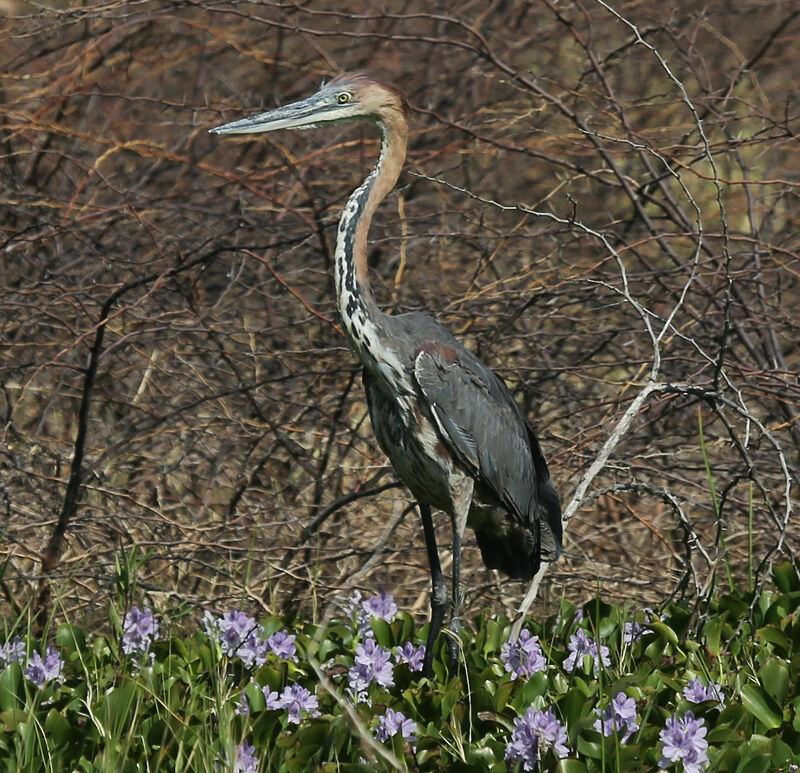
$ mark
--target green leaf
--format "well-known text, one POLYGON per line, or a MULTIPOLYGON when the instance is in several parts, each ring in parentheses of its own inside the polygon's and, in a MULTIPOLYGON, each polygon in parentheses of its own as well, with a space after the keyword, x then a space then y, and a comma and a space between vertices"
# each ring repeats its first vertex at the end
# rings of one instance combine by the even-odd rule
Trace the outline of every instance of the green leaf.
POLYGON ((775 657, 770 657, 759 670, 758 674, 762 684, 771 697, 774 698, 779 705, 783 704, 788 692, 789 684, 789 669, 785 662, 775 657))
POLYGON ((460 697, 460 691, 461 687, 460 683, 451 687, 445 694, 442 699, 441 708, 443 720, 449 718, 460 697))
POLYGON ((498 686, 494 695, 494 707, 497 712, 500 713, 504 711, 508 705, 510 698, 515 686, 514 682, 509 681, 502 683, 498 686))
POLYGON ((774 770, 788 768, 789 764, 796 758, 792 750, 784 741, 779 738, 772 739, 773 752, 771 762, 774 770))
POLYGON ((582 755, 595 759, 601 759, 603 754, 601 742, 591 740, 583 735, 578 737, 577 750, 582 755))
POLYGON ((678 645, 679 641, 678 637, 673 629, 664 623, 659 621, 653 621, 648 623, 647 627, 674 645, 678 645))
POLYGON ((766 626, 756 630, 756 636, 760 642, 773 644, 781 648, 783 651, 788 652, 790 647, 790 639, 783 631, 773 626, 766 626))
POLYGON ((51 748, 65 745, 69 742, 72 735, 70 726, 66 719, 58 712, 55 709, 51 708, 47 715, 44 726, 45 732, 49 740, 51 748))
POLYGON ((758 685, 748 684, 741 689, 742 702, 746 709, 751 714, 769 729, 775 729, 781 726, 782 722, 782 713, 771 697, 758 685))
POLYGON ((132 706, 136 698, 136 685, 131 681, 127 679, 105 696, 98 715, 101 720, 111 739, 117 739, 121 734, 133 716, 132 706))
POLYGON ((766 755, 756 755, 745 758, 736 769, 736 773, 773 773, 774 769, 771 765, 770 757, 766 755))
POLYGON ((719 657, 720 653, 720 642, 723 629, 726 621, 727 613, 722 614, 724 615, 715 618, 708 623, 703 630, 705 637, 705 643, 709 650, 714 656, 719 657))
POLYGON ((773 578, 776 585, 782 592, 787 593, 800 590, 800 578, 798 578, 798 569, 788 562, 773 567, 773 578))
POLYGON ((0 710, 20 708, 24 705, 24 695, 22 691, 22 670, 19 663, 10 663, 0 674, 0 710))
POLYGON ((0 724, 4 727, 7 732, 12 732, 16 729, 18 725, 23 725, 28 720, 29 714, 20 708, 15 708, 13 709, 8 709, 0 712, 0 724))
POLYGON ((575 759, 560 759, 554 769, 555 773, 585 773, 588 769, 584 763, 575 759))
POLYGON ((85 649, 86 641, 84 632, 76 626, 65 623, 58 626, 55 637, 56 644, 60 647, 63 647, 83 652, 85 649))
POLYGON ((378 644, 385 648, 391 648, 395 645, 394 638, 394 633, 389 623, 383 619, 372 617, 370 621, 370 625, 375 634, 375 639, 378 644))

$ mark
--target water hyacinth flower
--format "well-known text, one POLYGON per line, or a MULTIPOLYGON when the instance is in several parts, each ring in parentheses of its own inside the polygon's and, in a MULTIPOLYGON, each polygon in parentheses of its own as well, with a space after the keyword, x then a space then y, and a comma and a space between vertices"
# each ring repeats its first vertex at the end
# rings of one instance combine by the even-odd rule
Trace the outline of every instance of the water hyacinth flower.
POLYGON ((385 714, 379 717, 376 729, 376 736, 380 742, 385 742, 399 732, 403 738, 413 744, 417 741, 415 734, 417 727, 413 720, 407 718, 400 712, 387 707, 385 714))
POLYGON ((675 715, 668 718, 664 728, 660 732, 660 738, 662 742, 662 758, 659 763, 659 767, 664 768, 675 762, 683 762, 683 773, 700 773, 709 762, 707 753, 708 743, 705 738, 707 731, 703 719, 696 719, 691 711, 687 711, 683 718, 679 718, 675 715))
POLYGON ((663 616, 659 617, 651 608, 644 608, 644 622, 630 621, 625 622, 623 626, 623 644, 631 644, 646 635, 652 633, 651 629, 646 627, 649 622, 653 620, 664 620, 663 616))
POLYGON ((686 700, 695 703, 701 703, 707 701, 715 701, 718 703, 721 711, 725 706, 724 696, 721 685, 712 681, 707 687, 704 683, 697 677, 687 684, 683 689, 683 694, 686 700))
POLYGON ((500 658, 504 665, 507 672, 511 674, 511 679, 515 680, 521 677, 529 677, 535 673, 546 669, 547 664, 540 645, 538 636, 532 635, 530 631, 523 629, 516 641, 503 644, 501 651, 500 658))
POLYGON ((141 610, 138 606, 134 606, 124 615, 122 627, 123 634, 121 644, 123 652, 127 655, 139 655, 147 652, 158 633, 158 622, 149 606, 141 610))
POLYGON ((233 609, 216 620, 216 630, 223 652, 230 656, 236 655, 238 651, 258 627, 255 620, 239 610, 233 609))
POLYGON ((640 639, 647 634, 652 633, 651 629, 647 628, 645 624, 634 621, 626 621, 623 626, 623 644, 630 644, 640 639))
POLYGON ((295 643, 296 635, 290 634, 285 630, 281 630, 268 636, 266 642, 268 650, 281 659, 297 662, 297 649, 295 643))
POLYGON ((627 696, 625 692, 619 692, 615 698, 611 700, 603 711, 596 707, 595 712, 598 718, 594 721, 594 728, 605 736, 609 736, 618 731, 623 733, 620 741, 625 744, 634 732, 639 729, 639 725, 636 721, 636 705, 634 699, 627 696))
POLYGON ((276 691, 274 691, 267 685, 262 688, 266 703, 266 708, 270 710, 277 710, 282 708, 281 694, 276 691))
POLYGON ((234 764, 232 768, 233 773, 257 773, 259 761, 255 755, 255 746, 244 741, 236 747, 235 760, 234 764))
POLYGON ((20 636, 15 636, 0 647, 0 669, 4 668, 11 663, 15 662, 20 663, 24 662, 26 655, 26 647, 20 636))
POLYGON ((318 698, 307 689, 296 683, 294 683, 285 687, 281 697, 282 703, 288 714, 288 721, 295 724, 300 724, 303 712, 312 717, 317 717, 321 715, 318 709, 318 698))
POLYGON ((576 666, 580 667, 585 656, 592 657, 595 676, 599 673, 600 662, 606 667, 610 666, 609 651, 608 647, 604 645, 599 645, 582 629, 578 629, 570 638, 568 646, 570 653, 563 665, 565 671, 572 672, 576 666))
POLYGON ((234 713, 239 716, 249 716, 250 712, 250 704, 248 699, 244 691, 240 695, 239 700, 234 710, 234 713))
POLYGON ((394 601, 393 595, 384 591, 364 601, 359 591, 354 591, 344 608, 349 615, 355 619, 357 630, 362 638, 374 638, 374 633, 371 627, 371 618, 377 618, 391 623, 398 612, 398 608, 394 601))
POLYGON ((394 619, 398 611, 398 607, 394 601, 393 595, 382 590, 378 595, 372 597, 362 603, 362 609, 369 614, 370 617, 375 617, 390 622, 394 619))
POLYGON ((505 760, 521 761, 523 771, 537 771, 540 755, 552 748, 555 754, 560 758, 565 758, 570 752, 566 745, 567 737, 566 728, 559 721, 551 707, 546 711, 536 710, 530 707, 524 716, 515 719, 511 739, 506 748, 505 760))
POLYGON ((283 709, 287 710, 287 718, 290 723, 299 724, 304 714, 313 717, 320 717, 318 698, 306 688, 295 682, 286 686, 280 694, 265 685, 263 689, 267 708, 271 710, 283 709))
POLYGON ((393 668, 389 651, 375 643, 374 639, 368 639, 362 644, 357 645, 354 665, 350 668, 348 673, 350 694, 355 698, 356 702, 368 702, 366 691, 374 681, 383 687, 390 687, 394 685, 393 668))
POLYGON ((231 657, 238 657, 248 668, 254 665, 259 666, 263 665, 270 650, 268 643, 264 638, 264 630, 255 620, 239 610, 234 609, 217 618, 206 612, 203 618, 203 622, 207 635, 212 638, 217 638, 220 643, 223 653, 231 657))
POLYGON ((48 647, 44 660, 38 652, 34 652, 28 660, 27 666, 24 670, 24 676, 38 688, 42 688, 49 682, 60 678, 63 666, 63 660, 59 652, 52 645, 48 647))
POLYGON ((425 645, 414 646, 413 642, 407 642, 401 647, 396 647, 394 651, 395 661, 398 665, 402 663, 408 664, 409 668, 412 672, 422 671, 426 649, 425 645))

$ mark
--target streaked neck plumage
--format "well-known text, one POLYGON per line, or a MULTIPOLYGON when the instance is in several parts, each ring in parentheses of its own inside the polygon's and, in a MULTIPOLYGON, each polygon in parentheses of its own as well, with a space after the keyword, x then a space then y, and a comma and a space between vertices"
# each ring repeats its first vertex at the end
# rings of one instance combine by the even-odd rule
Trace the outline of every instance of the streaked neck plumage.
POLYGON ((376 164, 364 181, 349 198, 339 221, 335 253, 335 285, 339 312, 350 344, 367 367, 375 360, 385 314, 378 309, 370 289, 367 273, 367 234, 376 208, 395 185, 405 159, 408 130, 405 118, 396 111, 388 111, 376 120, 381 132, 381 152, 376 164))

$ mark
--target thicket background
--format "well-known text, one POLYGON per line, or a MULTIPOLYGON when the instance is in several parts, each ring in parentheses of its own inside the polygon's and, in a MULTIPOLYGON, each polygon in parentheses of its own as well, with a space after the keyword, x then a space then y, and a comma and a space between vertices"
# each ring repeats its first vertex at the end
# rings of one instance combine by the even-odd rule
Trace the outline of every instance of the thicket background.
MULTIPOLYGON (((536 427, 569 516, 565 556, 548 572, 539 606, 564 595, 577 602, 598 594, 644 606, 684 592, 703 598, 730 579, 757 582, 774 559, 794 556, 793 485, 797 485, 800 393, 798 366, 799 13, 794 2, 473 2, 395 3, 110 2, 49 8, 6 2, 0 22, 0 266, 0 523, 3 557, 1 588, 6 613, 58 599, 60 611, 78 620, 101 613, 115 576, 115 557, 136 543, 148 555, 138 579, 159 609, 180 605, 307 613, 355 587, 391 590, 403 608, 425 614, 429 581, 419 519, 372 437, 357 366, 337 327, 331 277, 332 246, 340 207, 377 157, 377 133, 366 126, 222 141, 206 132, 214 125, 306 96, 338 71, 367 68, 400 86, 413 106, 409 161, 397 189, 377 213, 369 254, 376 296, 388 311, 432 311, 506 379, 536 427)), ((526 588, 483 569, 471 539, 466 550, 469 610, 513 611, 526 588)))

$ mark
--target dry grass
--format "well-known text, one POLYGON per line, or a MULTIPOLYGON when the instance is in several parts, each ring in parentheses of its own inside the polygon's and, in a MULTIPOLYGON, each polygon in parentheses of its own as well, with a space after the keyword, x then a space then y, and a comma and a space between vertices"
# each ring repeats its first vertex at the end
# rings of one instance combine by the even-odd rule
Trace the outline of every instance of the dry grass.
MULTIPOLYGON (((378 212, 371 243, 373 282, 381 304, 393 311, 432 310, 508 380, 537 427, 563 498, 573 511, 564 558, 548 573, 545 598, 603 596, 651 605, 682 589, 703 596, 725 580, 725 569, 746 579, 753 535, 753 572, 788 554, 798 533, 790 518, 798 458, 798 119, 796 46, 800 19, 787 3, 658 7, 633 1, 619 19, 601 4, 550 4, 443 3, 441 14, 416 1, 389 15, 377 3, 326 5, 154 2, 109 3, 50 11, 21 5, 0 22, 3 223, 0 304, 2 585, 9 612, 35 598, 44 565, 68 615, 94 615, 113 587, 115 553, 136 543, 150 554, 138 581, 163 607, 180 602, 221 607, 236 599, 269 610, 311 609, 353 584, 392 589, 405 609, 426 610, 428 582, 420 528, 371 435, 357 368, 336 326, 330 265, 338 209, 376 157, 376 137, 355 128, 223 143, 205 130, 225 120, 311 93, 322 79, 340 70, 369 68, 401 85, 414 108, 410 158, 397 190, 378 212), (609 437, 617 442, 592 469, 609 437), (618 425, 633 404, 627 429, 618 425)), ((525 590, 484 570, 469 549, 469 606, 475 611, 515 605, 525 590)))

